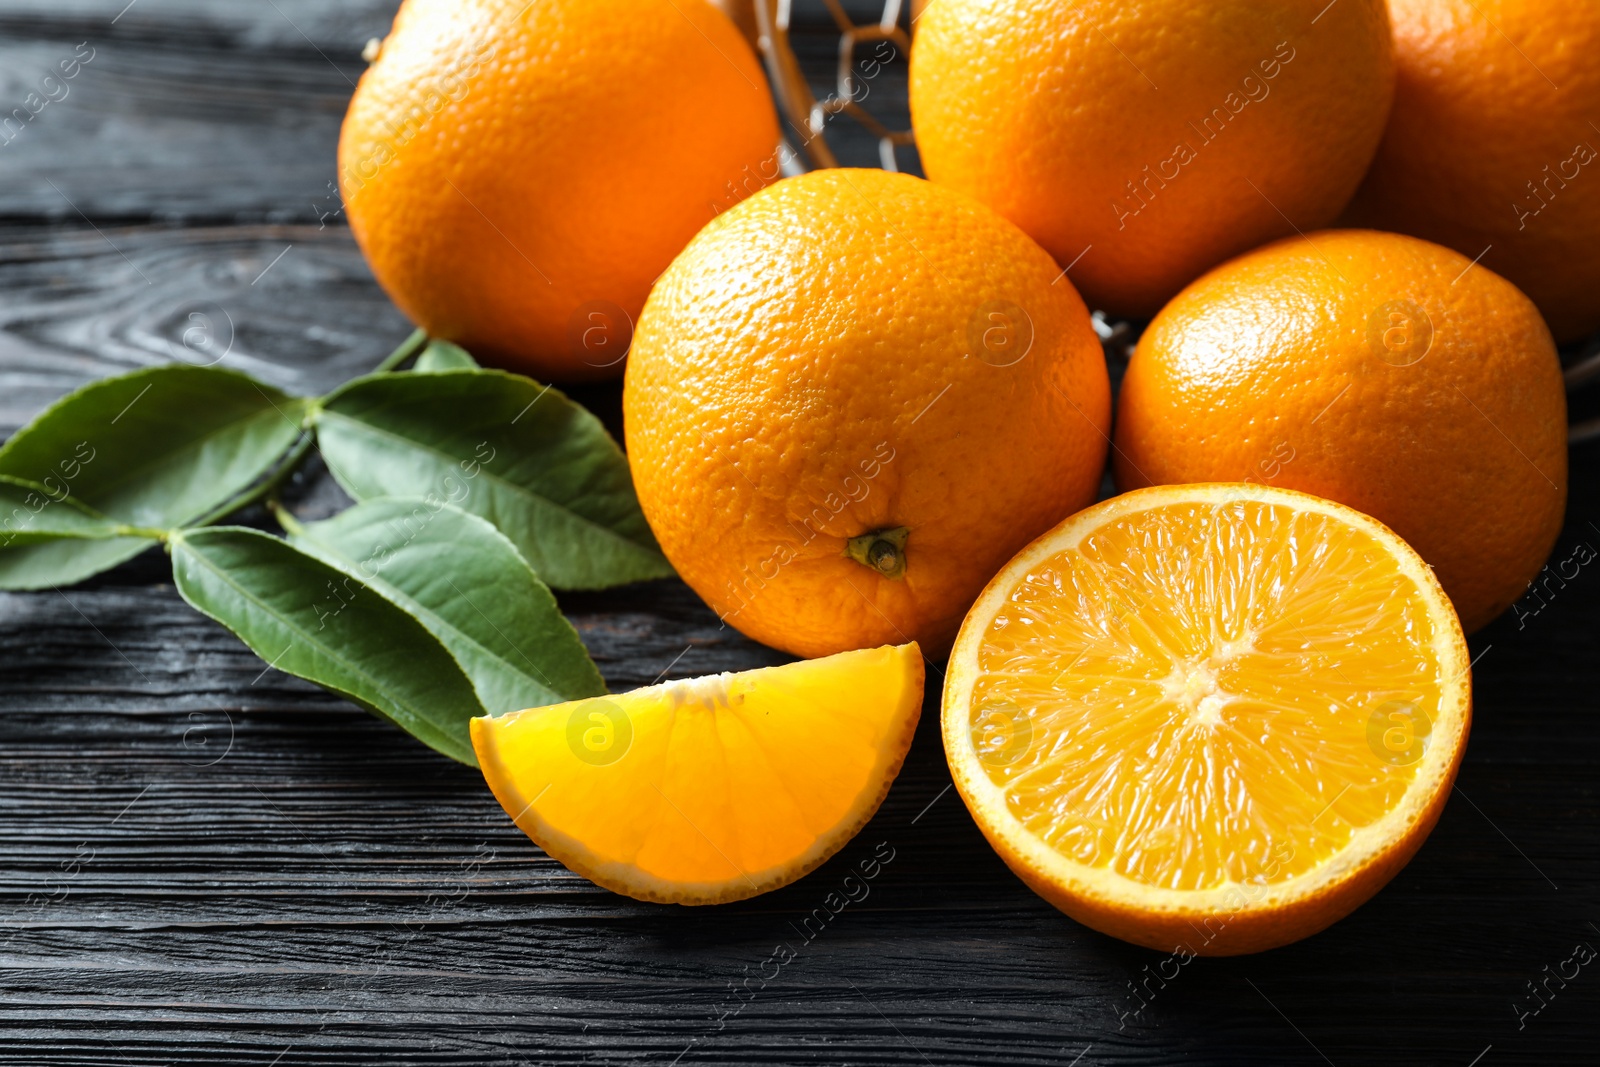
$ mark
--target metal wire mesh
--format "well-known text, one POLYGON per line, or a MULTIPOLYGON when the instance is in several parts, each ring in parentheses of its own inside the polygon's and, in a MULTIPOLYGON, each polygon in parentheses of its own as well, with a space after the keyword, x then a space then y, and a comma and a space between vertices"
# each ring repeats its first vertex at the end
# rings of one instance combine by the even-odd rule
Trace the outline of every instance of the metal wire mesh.
POLYGON ((841 166, 850 143, 864 134, 876 145, 877 164, 888 170, 917 169, 913 157, 908 168, 902 167, 902 151, 914 145, 905 98, 904 70, 910 54, 911 9, 904 0, 716 0, 748 34, 763 59, 798 163, 817 168, 841 166), (819 61, 822 46, 832 49, 831 71, 819 61), (854 130, 841 128, 838 118, 848 119, 854 130))

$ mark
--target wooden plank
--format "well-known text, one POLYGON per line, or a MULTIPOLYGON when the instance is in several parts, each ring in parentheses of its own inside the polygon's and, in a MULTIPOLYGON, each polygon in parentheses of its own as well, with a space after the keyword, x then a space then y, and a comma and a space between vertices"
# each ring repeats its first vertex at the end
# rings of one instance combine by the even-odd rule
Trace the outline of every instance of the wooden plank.
POLYGON ((129 228, 107 224, 94 228, 0 227, 0 426, 7 434, 52 400, 90 380, 162 362, 213 363, 255 374, 293 393, 315 395, 370 369, 412 329, 377 288, 347 229, 309 225, 175 229, 129 228))
POLYGON ((334 161, 339 125, 360 70, 359 45, 334 52, 335 62, 310 49, 277 54, 252 51, 193 51, 178 44, 92 40, 78 75, 55 90, 60 102, 46 102, 22 125, 27 99, 62 62, 72 62, 81 39, 0 44, 0 69, 8 72, 0 89, 0 119, 11 116, 7 142, 0 145, 0 217, 71 221, 106 220, 315 222, 338 211, 334 161))
POLYGON ((395 0, 354 0, 336 5, 314 0, 243 4, 220 0, 64 0, 60 3, 17 0, 0 11, 0 114, 14 120, 0 147, 0 217, 79 220, 81 212, 95 219, 315 222, 337 209, 333 157, 339 122, 364 65, 359 54, 366 40, 388 33, 395 0), (25 107, 33 93, 37 112, 19 127, 14 110, 25 107), (75 76, 63 79, 63 61, 75 76))
POLYGON ((232 0, 70 0, 9 0, 0 11, 0 38, 75 39, 140 42, 163 41, 190 51, 213 49, 269 53, 320 50, 358 53, 366 39, 386 34, 399 0, 273 0, 261 3, 232 0))

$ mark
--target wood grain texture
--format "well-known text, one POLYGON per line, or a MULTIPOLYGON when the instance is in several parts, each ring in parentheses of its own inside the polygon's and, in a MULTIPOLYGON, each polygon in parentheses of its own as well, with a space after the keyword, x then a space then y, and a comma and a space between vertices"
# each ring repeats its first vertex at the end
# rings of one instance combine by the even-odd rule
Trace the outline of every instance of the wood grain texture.
MULTIPOLYGON (((1422 854, 1375 900, 1325 934, 1261 957, 1194 961, 1141 998, 1132 991, 1164 958, 1088 932, 1041 903, 997 861, 951 790, 935 730, 936 692, 902 775, 871 825, 833 861, 797 884, 749 902, 703 910, 641 904, 600 890, 554 863, 510 825, 479 779, 355 708, 272 669, 177 599, 166 558, 155 550, 77 589, 0 597, 0 1062, 11 1064, 668 1064, 1041 1065, 1558 1064, 1595 1062, 1600 975, 1587 968, 1533 1017, 1527 989, 1584 941, 1600 947, 1600 750, 1594 649, 1600 634, 1600 573, 1590 564, 1475 639, 1476 727, 1458 793, 1422 854), (862 898, 831 912, 857 863, 882 846, 894 854, 862 898)), ((140 0, 112 24, 125 0, 0 1, 0 92, 15 94, 63 49, 90 38, 101 49, 71 90, 0 156, 0 429, 9 430, 81 382, 170 358, 239 366, 294 392, 317 393, 375 363, 409 328, 373 284, 346 231, 308 209, 331 172, 331 148, 360 42, 386 27, 392 2, 140 0), (197 312, 233 344, 196 339, 197 312)), ((667 582, 561 599, 613 688, 781 661, 729 630, 680 583, 667 582)), ((1600 542, 1600 447, 1575 451, 1571 516, 1554 558, 1600 542)), ((302 517, 325 517, 346 501, 315 462, 289 490, 302 517)), ((615 387, 574 391, 616 427, 615 387)), ((796 0, 803 18, 826 18, 821 0, 796 0)))
POLYGON ((378 290, 347 229, 333 226, 131 227, 108 224, 97 227, 0 226, 0 425, 8 434, 49 402, 94 379, 168 361, 213 364, 254 374, 294 394, 315 395, 372 368, 412 329, 378 290))
POLYGON ((15 41, 0 38, 0 106, 12 120, 10 139, 0 145, 0 160, 8 179, 0 193, 0 217, 38 217, 61 220, 313 222, 339 210, 333 156, 344 106, 361 71, 360 44, 338 46, 332 54, 317 50, 194 52, 185 38, 102 37, 85 28, 81 36, 15 41), (60 98, 34 107, 38 111, 22 126, 15 112, 81 44, 91 56, 72 79, 51 90, 60 98))

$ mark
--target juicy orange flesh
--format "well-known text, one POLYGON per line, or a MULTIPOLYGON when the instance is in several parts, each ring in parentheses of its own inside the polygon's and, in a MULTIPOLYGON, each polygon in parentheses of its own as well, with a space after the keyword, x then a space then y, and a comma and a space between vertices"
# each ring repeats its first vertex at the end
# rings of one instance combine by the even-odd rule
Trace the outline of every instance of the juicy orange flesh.
POLYGON ((982 640, 972 701, 973 738, 985 773, 1003 790, 1011 813, 1047 844, 1078 863, 1111 869, 1142 884, 1171 889, 1212 889, 1230 882, 1275 883, 1315 867, 1394 806, 1409 786, 1445 685, 1423 592, 1380 541, 1334 517, 1243 499, 1222 504, 1172 504, 1122 516, 1040 562, 1015 586, 982 640))
POLYGON ((492 787, 519 824, 535 815, 543 827, 579 843, 589 864, 622 864, 651 879, 694 885, 754 881, 801 858, 827 833, 859 816, 881 796, 885 774, 902 756, 921 703, 920 654, 914 645, 860 651, 777 667, 675 682, 627 693, 475 720, 479 754, 492 787))

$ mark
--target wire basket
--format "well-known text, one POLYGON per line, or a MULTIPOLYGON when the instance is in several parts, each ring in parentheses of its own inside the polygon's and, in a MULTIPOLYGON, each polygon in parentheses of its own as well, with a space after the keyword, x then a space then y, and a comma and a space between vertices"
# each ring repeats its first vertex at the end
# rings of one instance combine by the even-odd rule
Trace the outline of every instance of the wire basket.
POLYGON ((735 21, 761 55, 783 119, 793 170, 868 163, 855 148, 865 142, 876 152, 875 164, 887 170, 920 172, 915 159, 906 90, 906 68, 910 52, 911 22, 924 0, 754 0, 714 0, 735 21))

